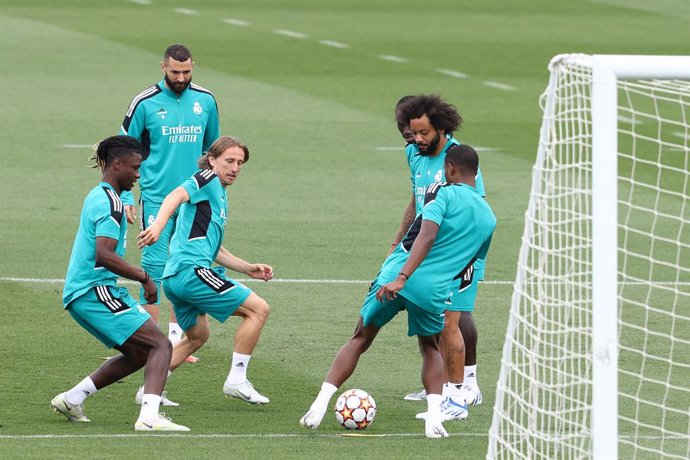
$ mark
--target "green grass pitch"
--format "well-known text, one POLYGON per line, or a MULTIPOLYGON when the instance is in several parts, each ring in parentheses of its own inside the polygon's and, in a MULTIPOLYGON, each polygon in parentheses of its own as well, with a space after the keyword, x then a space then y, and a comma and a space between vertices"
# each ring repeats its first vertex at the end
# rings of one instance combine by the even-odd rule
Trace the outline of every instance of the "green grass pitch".
MULTIPOLYGON (((0 458, 185 458, 191 457, 277 458, 441 458, 445 455, 484 458, 498 369, 541 118, 538 100, 548 80, 547 64, 553 55, 569 52, 625 54, 687 54, 689 9, 683 0, 499 1, 423 0, 260 0, 252 1, 0 0, 0 57, 3 92, 0 122, 0 310, 4 318, 0 327, 0 458), (218 99, 223 133, 239 136, 249 144, 253 156, 230 191, 230 215, 225 245, 243 258, 274 265, 277 281, 250 285, 271 304, 272 313, 250 365, 249 377, 273 402, 259 408, 224 398, 221 392, 238 320, 213 324, 210 342, 199 352, 200 363, 181 367, 167 383, 171 398, 182 404, 168 411, 174 420, 193 428, 189 435, 148 436, 133 433, 138 410, 132 399, 143 376, 134 375, 90 398, 85 408, 93 423, 78 427, 48 409, 50 399, 92 371, 109 352, 74 323, 60 307, 61 283, 48 281, 64 277, 82 200, 99 176, 89 165, 89 145, 117 132, 130 98, 160 78, 159 63, 164 48, 175 41, 189 45, 196 62, 194 81, 212 90, 218 99), (297 422, 316 395, 333 356, 353 330, 368 283, 376 274, 409 199, 409 177, 391 111, 402 94, 436 92, 457 105, 466 122, 456 137, 479 148, 488 195, 499 222, 488 262, 487 281, 480 288, 476 317, 480 335, 478 362, 484 405, 472 409, 468 421, 445 424, 452 437, 439 441, 425 440, 422 423, 413 418, 425 405, 401 400, 404 394, 420 387, 420 359, 415 340, 407 338, 402 318, 385 328, 345 388, 361 387, 374 395, 380 412, 367 432, 384 437, 346 438, 330 414, 316 433, 302 429, 297 422)), ((130 227, 128 260, 137 262, 136 227, 130 227)))

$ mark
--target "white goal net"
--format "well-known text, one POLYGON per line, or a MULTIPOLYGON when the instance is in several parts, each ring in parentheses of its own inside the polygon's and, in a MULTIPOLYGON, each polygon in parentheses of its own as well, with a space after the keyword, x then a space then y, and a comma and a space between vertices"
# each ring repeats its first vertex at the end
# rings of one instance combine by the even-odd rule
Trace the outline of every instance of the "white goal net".
POLYGON ((617 241, 612 276, 605 282, 616 288, 613 305, 597 304, 593 260, 597 261, 594 231, 601 232, 593 216, 593 176, 595 154, 603 154, 592 147, 595 118, 593 114, 593 70, 597 56, 563 55, 552 59, 550 83, 541 100, 544 116, 517 271, 489 441, 488 458, 512 459, 597 458, 596 442, 613 443, 611 451, 620 458, 690 458, 690 73, 679 79, 629 79, 630 72, 614 81, 617 100, 616 167, 604 173, 615 177, 616 200, 609 211, 617 241), (609 356, 597 356, 594 320, 596 308, 609 308, 618 314, 613 324, 614 353, 609 356), (615 378, 597 376, 597 361, 611 358, 615 378), (607 402, 600 395, 611 395, 610 408, 598 412, 591 400, 607 402), (612 412, 612 424, 600 423, 612 412))

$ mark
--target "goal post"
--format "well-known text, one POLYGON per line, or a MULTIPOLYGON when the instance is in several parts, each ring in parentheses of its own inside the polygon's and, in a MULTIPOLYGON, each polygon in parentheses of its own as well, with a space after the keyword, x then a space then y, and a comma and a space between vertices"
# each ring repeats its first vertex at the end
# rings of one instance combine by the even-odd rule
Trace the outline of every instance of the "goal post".
POLYGON ((520 253, 490 432, 487 458, 587 458, 604 459, 644 455, 669 458, 690 458, 690 179, 690 57, 665 56, 571 55, 556 56, 549 65, 550 81, 542 100, 544 113, 520 253))

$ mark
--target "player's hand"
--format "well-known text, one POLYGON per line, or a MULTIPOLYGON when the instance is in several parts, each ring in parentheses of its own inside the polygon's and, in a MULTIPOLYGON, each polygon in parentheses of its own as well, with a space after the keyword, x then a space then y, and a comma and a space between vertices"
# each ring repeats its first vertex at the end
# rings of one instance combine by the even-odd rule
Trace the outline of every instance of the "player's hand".
POLYGON ((261 280, 268 281, 273 278, 273 270, 271 266, 264 264, 252 264, 246 274, 252 278, 261 280))
POLYGON ((396 280, 393 281, 382 286, 379 289, 376 294, 376 298, 379 302, 390 301, 396 298, 398 293, 403 287, 406 281, 399 276, 396 280))
POLYGON ((157 293, 157 287, 155 283, 152 278, 148 277, 146 281, 142 285, 144 292, 144 297, 148 305, 149 304, 155 304, 158 298, 157 293))
POLYGON ((155 223, 150 226, 141 232, 137 237, 137 248, 141 249, 146 246, 149 246, 157 242, 159 238, 162 231, 155 223))
POLYGON ((131 205, 125 205, 124 208, 126 216, 127 221, 129 224, 133 224, 136 220, 136 210, 135 206, 131 205))

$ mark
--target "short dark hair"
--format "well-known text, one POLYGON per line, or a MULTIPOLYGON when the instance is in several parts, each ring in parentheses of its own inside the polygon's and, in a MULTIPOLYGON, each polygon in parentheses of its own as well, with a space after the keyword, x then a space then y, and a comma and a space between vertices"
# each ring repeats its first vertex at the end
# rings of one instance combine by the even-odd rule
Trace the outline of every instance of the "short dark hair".
POLYGON ((449 163, 462 170, 462 168, 476 176, 479 166, 479 160, 478 155, 474 148, 468 145, 454 145, 447 150, 445 158, 445 162, 449 163))
POLYGON ((167 63, 170 58, 171 58, 179 62, 184 62, 192 58, 190 50, 185 46, 181 44, 174 44, 167 48, 164 54, 163 60, 167 63))
POLYGON ((208 151, 203 154, 198 161, 198 165, 200 169, 212 169, 208 158, 211 157, 218 158, 226 149, 233 147, 238 147, 244 151, 244 161, 245 163, 249 161, 249 149, 240 139, 229 136, 221 136, 212 144, 208 151))
POLYGON ((407 127, 410 124, 405 122, 402 115, 399 110, 400 106, 404 103, 413 98, 414 96, 410 95, 406 95, 401 97, 396 104, 395 109, 395 113, 396 123, 399 130, 402 134, 403 129, 407 127))
POLYGON ((437 130, 442 130, 449 135, 459 129, 463 121, 455 106, 443 100, 439 95, 433 94, 423 94, 412 97, 401 103, 396 112, 396 119, 400 123, 409 126, 412 119, 418 119, 427 114, 432 126, 437 130), (400 117, 397 116, 399 112, 400 117))
POLYGON ((139 141, 134 137, 123 135, 117 135, 106 138, 97 145, 95 154, 92 158, 95 162, 94 167, 99 167, 103 172, 107 169, 115 158, 120 158, 137 153, 141 154, 142 147, 139 141))

